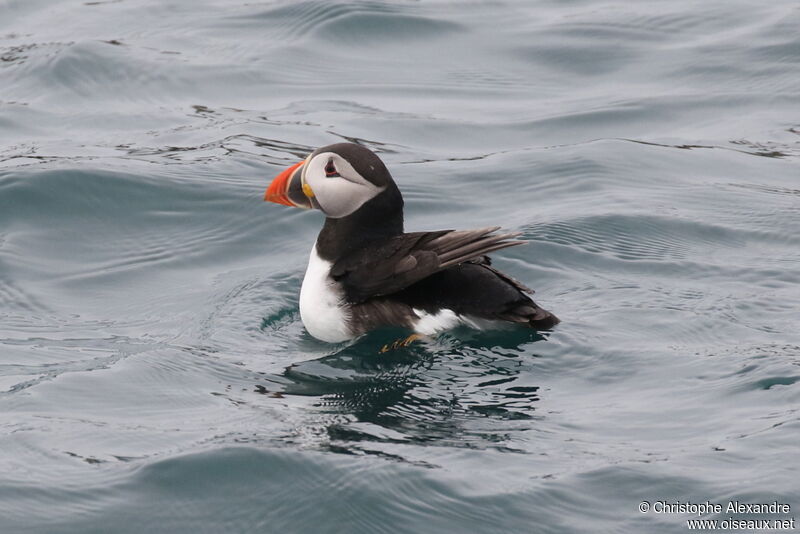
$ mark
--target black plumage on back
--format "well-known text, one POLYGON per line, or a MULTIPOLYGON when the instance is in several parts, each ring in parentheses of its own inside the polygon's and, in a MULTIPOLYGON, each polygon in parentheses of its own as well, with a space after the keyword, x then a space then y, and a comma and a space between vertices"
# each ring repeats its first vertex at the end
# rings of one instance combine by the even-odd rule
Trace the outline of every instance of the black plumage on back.
POLYGON ((531 289, 493 267, 487 253, 526 243, 512 239, 520 235, 515 233, 496 234, 497 226, 468 231, 439 231, 402 234, 364 247, 338 260, 331 268, 330 276, 342 286, 345 297, 362 320, 378 324, 407 324, 413 308, 434 314, 443 309, 449 309, 459 315, 524 324, 537 329, 548 329, 559 323, 558 317, 540 307, 525 293, 534 293, 531 289))
POLYGON ((492 267, 487 255, 438 272, 395 294, 392 298, 414 308, 434 313, 441 309, 449 309, 457 314, 491 320, 505 321, 522 324, 537 329, 549 329, 560 322, 556 316, 536 304, 526 293, 533 293, 533 291, 517 281, 492 267))
POLYGON ((526 243, 510 239, 519 236, 515 233, 493 234, 500 227, 490 227, 469 231, 455 231, 449 230, 401 234, 388 239, 366 245, 336 261, 331 269, 330 276, 342 284, 348 302, 359 303, 373 297, 392 294, 436 273, 497 250, 526 243))

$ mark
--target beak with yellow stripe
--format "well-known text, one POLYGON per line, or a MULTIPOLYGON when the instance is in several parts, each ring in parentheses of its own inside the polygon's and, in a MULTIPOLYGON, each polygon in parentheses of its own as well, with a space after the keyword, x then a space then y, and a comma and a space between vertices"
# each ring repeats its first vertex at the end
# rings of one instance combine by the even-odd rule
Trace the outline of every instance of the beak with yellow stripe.
POLYGON ((306 160, 304 160, 288 167, 274 178, 267 189, 264 196, 264 200, 284 205, 306 209, 319 208, 314 201, 314 194, 310 185, 303 182, 303 172, 306 160))

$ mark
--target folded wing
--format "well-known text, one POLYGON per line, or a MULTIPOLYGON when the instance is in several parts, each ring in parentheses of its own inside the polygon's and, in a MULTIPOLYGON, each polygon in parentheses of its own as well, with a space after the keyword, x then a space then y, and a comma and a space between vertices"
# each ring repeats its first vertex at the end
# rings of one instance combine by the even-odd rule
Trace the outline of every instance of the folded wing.
POLYGON ((495 233, 500 227, 487 227, 479 229, 464 231, 449 230, 403 234, 361 250, 336 262, 331 269, 331 276, 342 283, 347 300, 355 303, 364 301, 370 298, 395 293, 437 272, 462 263, 479 258, 486 254, 509 247, 524 244, 526 241, 514 240, 520 233, 495 233))

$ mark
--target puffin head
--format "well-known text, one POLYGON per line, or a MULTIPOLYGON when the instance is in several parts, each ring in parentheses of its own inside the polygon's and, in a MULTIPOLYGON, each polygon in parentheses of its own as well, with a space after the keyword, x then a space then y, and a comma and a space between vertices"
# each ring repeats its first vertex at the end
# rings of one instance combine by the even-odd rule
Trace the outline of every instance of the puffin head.
POLYGON ((363 146, 351 143, 338 143, 319 148, 313 152, 304 160, 289 167, 274 178, 265 193, 263 200, 306 209, 320 209, 328 218, 338 219, 350 216, 371 201, 383 198, 400 198, 400 205, 402 209, 402 200, 396 185, 384 164, 375 153, 363 146))

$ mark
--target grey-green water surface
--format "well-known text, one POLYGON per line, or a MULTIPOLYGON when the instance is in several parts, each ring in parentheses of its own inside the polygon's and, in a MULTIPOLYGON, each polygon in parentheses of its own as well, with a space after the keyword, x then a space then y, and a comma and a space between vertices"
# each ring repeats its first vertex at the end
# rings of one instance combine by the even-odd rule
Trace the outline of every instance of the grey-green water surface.
POLYGON ((788 502, 794 516, 800 505, 800 10, 795 1, 710 1, 306 2, 5 0, 0 3, 0 531, 50 533, 125 532, 686 532, 688 514, 639 513, 640 501, 788 502), (260 200, 269 178, 319 145, 354 140, 380 152, 406 196, 408 230, 504 225, 532 242, 495 255, 496 265, 537 289, 537 300, 564 319, 554 333, 453 331, 431 342, 380 355, 377 349, 399 333, 376 333, 347 346, 326 346, 305 334, 296 308, 307 255, 322 221, 319 214, 266 204, 260 200))

